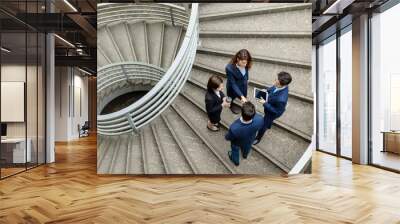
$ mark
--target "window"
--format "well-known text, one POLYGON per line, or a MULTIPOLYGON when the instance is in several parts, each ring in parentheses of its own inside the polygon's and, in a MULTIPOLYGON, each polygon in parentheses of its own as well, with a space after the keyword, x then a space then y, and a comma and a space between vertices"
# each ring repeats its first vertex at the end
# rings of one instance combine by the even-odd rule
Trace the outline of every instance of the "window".
POLYGON ((318 101, 318 116, 319 120, 318 125, 318 146, 320 150, 332 153, 336 153, 336 83, 336 36, 333 36, 325 42, 319 45, 318 52, 318 101))
POLYGON ((351 25, 341 31, 340 42, 340 155, 348 158, 352 158, 352 38, 351 25))
POLYGON ((371 57, 372 62, 371 81, 371 96, 370 101, 371 107, 370 116, 371 124, 370 128, 372 145, 371 154, 371 162, 373 164, 397 170, 400 170, 400 134, 392 131, 400 131, 400 64, 398 60, 398 54, 400 51, 400 33, 398 30, 398 21, 400 21, 400 3, 393 7, 379 14, 375 14, 371 19, 371 38, 372 42, 371 57))

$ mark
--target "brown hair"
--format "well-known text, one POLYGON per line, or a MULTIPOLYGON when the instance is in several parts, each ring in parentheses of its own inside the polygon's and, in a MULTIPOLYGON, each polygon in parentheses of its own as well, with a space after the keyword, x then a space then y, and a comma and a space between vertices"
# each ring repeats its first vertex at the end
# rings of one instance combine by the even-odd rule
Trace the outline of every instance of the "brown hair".
POLYGON ((230 64, 234 64, 233 65, 237 64, 238 60, 247 60, 247 64, 246 67, 247 69, 251 69, 252 65, 252 58, 250 52, 246 49, 240 49, 231 59, 230 64))
POLYGON ((218 88, 223 82, 223 80, 219 77, 220 76, 214 75, 210 77, 207 84, 207 89, 208 91, 212 91, 218 89, 218 88))

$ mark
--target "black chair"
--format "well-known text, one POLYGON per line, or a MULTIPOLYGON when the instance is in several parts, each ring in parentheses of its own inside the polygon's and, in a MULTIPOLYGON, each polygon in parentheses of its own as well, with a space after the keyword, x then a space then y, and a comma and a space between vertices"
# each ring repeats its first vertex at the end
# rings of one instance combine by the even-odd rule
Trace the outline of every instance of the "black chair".
POLYGON ((85 121, 84 125, 81 128, 79 124, 78 126, 79 132, 79 138, 83 137, 87 137, 89 134, 90 124, 89 126, 89 121, 85 121))

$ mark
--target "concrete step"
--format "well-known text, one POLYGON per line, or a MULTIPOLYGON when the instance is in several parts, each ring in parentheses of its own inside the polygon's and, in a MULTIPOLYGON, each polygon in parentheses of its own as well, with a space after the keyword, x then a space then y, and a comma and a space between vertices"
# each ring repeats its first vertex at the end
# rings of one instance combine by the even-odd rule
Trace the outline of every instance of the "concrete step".
POLYGON ((178 47, 176 48, 174 58, 176 57, 179 51, 181 46, 182 46, 183 41, 185 37, 186 32, 186 28, 183 28, 181 33, 179 39, 178 47))
MULTIPOLYGON (((100 149, 105 142, 103 137, 101 136, 103 135, 98 135, 96 141, 97 145, 97 149, 100 149)), ((97 150, 97 154, 99 154, 99 150, 97 150)))
MULTIPOLYGON (((198 107, 186 98, 178 96, 174 103, 179 106, 180 110, 185 114, 190 114, 191 121, 192 121, 195 127, 199 127, 199 129, 202 133, 205 136, 215 145, 215 149, 218 150, 218 154, 227 161, 228 161, 232 164, 229 159, 227 154, 230 149, 230 143, 226 141, 224 137, 228 129, 223 128, 218 132, 212 132, 207 129, 206 126, 208 118, 206 114, 203 110, 198 107)), ((273 163, 261 154, 256 151, 252 150, 247 159, 240 159, 240 166, 234 168, 240 174, 261 174, 280 175, 284 172, 273 163)), ((203 102, 205 98, 197 95, 197 99, 203 102)), ((189 91, 185 87, 185 94, 189 91)))
MULTIPOLYGON (((296 163, 303 154, 307 148, 309 144, 309 142, 300 137, 293 134, 287 130, 277 126, 273 126, 272 128, 267 131, 261 142, 257 145, 259 149, 266 153, 280 164, 290 170, 296 163)), ((205 112, 204 98, 205 94, 205 90, 194 85, 189 82, 184 86, 183 95, 187 96, 193 101, 197 103, 196 105, 202 109, 205 112)), ((230 125, 233 121, 239 117, 239 115, 235 115, 228 109, 224 109, 221 115, 222 120, 225 124, 230 125)))
POLYGON ((98 69, 104 66, 112 63, 111 60, 106 57, 104 51, 101 50, 101 47, 100 49, 98 44, 97 51, 97 67, 98 69))
POLYGON ((111 34, 108 30, 106 25, 105 27, 97 31, 98 39, 97 43, 98 45, 98 49, 100 48, 101 55, 102 53, 108 62, 109 60, 112 64, 113 63, 121 62, 122 58, 121 57, 117 51, 117 46, 116 48, 115 43, 112 39, 111 34))
POLYGON ((293 38, 292 37, 288 38, 264 37, 260 38, 256 37, 248 37, 240 38, 233 36, 228 37, 201 37, 201 48, 213 49, 219 51, 226 51, 230 52, 237 51, 244 48, 248 50, 253 55, 260 57, 282 59, 286 61, 299 61, 308 64, 312 63, 311 62, 312 41, 311 37, 293 38))
POLYGON ((146 158, 146 166, 147 170, 146 174, 165 174, 165 168, 157 145, 151 128, 149 125, 142 128, 141 136, 142 135, 143 136, 144 144, 144 154, 145 152, 146 156, 142 158, 146 158))
POLYGON ((179 149, 186 162, 189 166, 191 170, 191 173, 195 174, 199 174, 199 169, 196 164, 189 152, 187 148, 184 145, 183 141, 175 129, 172 125, 170 120, 165 114, 161 114, 161 117, 165 124, 168 128, 170 132, 170 133, 178 146, 179 149))
POLYGON ((167 70, 172 63, 177 50, 178 49, 179 49, 178 43, 179 44, 180 35, 182 34, 182 28, 177 26, 172 26, 168 25, 164 27, 164 29, 163 48, 162 53, 162 60, 161 67, 167 70))
POLYGON ((256 10, 260 8, 268 8, 270 9, 275 8, 279 8, 285 6, 291 6, 294 4, 292 3, 259 3, 253 4, 255 3, 237 3, 233 4, 229 3, 201 3, 199 9, 200 14, 202 15, 206 15, 219 13, 236 12, 243 10, 256 10))
MULTIPOLYGON (((253 56, 253 65, 249 73, 251 80, 262 83, 273 84, 276 78, 276 76, 279 72, 284 71, 289 72, 292 76, 293 80, 290 85, 291 91, 301 96, 312 99, 313 98, 312 87, 312 83, 311 66, 307 67, 304 65, 298 64, 294 64, 276 63, 271 60, 266 60, 259 58, 253 56)), ((211 50, 198 50, 197 55, 196 53, 195 63, 202 64, 225 73, 225 67, 226 65, 234 54, 233 52, 227 52, 211 50)))
POLYGON ((163 165, 165 175, 166 174, 171 174, 171 170, 169 164, 168 166, 167 157, 165 151, 162 145, 161 146, 161 141, 158 134, 157 130, 154 123, 151 123, 150 126, 153 136, 153 137, 155 141, 156 146, 157 145, 156 149, 158 150, 161 161, 163 165))
POLYGON ((193 172, 190 166, 187 162, 179 146, 171 133, 171 131, 166 124, 164 120, 160 117, 159 117, 153 121, 154 127, 158 135, 159 142, 163 151, 165 155, 165 159, 167 163, 171 173, 176 174, 192 174, 193 172))
POLYGON ((129 146, 128 150, 127 155, 126 174, 143 174, 144 172, 144 165, 142 159, 141 143, 142 144, 140 137, 140 134, 131 134, 129 140, 129 146))
POLYGON ((164 113, 168 118, 171 125, 177 134, 178 138, 180 138, 184 148, 185 148, 198 170, 198 174, 221 174, 230 173, 229 171, 219 159, 213 152, 212 149, 208 148, 204 143, 200 137, 193 131, 191 127, 196 127, 188 124, 182 116, 185 116, 179 109, 173 110, 169 107, 164 113))
MULTIPOLYGON (((149 63, 148 51, 147 46, 147 40, 146 27, 144 22, 138 22, 134 23, 128 23, 128 27, 130 32, 130 36, 132 40, 132 44, 134 51, 136 55, 137 61, 143 62, 145 63, 149 63)), ((126 43, 125 46, 128 47, 130 43, 126 43)))
POLYGON ((129 32, 127 32, 127 24, 124 22, 120 22, 122 23, 117 23, 113 25, 109 25, 109 29, 111 32, 114 40, 117 44, 118 48, 117 49, 120 53, 123 59, 123 61, 133 61, 137 60, 135 59, 133 51, 131 47, 131 41, 129 36, 129 32))
POLYGON ((248 32, 250 31, 245 32, 229 31, 201 31, 199 35, 201 39, 202 38, 207 38, 205 37, 212 38, 311 38, 312 36, 311 32, 299 31, 256 31, 248 32))
POLYGON ((106 139, 103 141, 107 141, 108 144, 104 144, 99 150, 101 152, 100 157, 98 157, 97 173, 100 174, 105 174, 109 173, 109 169, 112 161, 112 157, 114 152, 114 150, 116 150, 117 143, 119 139, 119 136, 104 136, 102 137, 106 139))
POLYGON ((154 65, 159 66, 161 65, 162 48, 163 44, 164 26, 164 24, 162 23, 147 23, 148 41, 149 52, 150 58, 150 63, 154 65))
POLYGON ((108 173, 117 174, 124 174, 125 172, 127 159, 127 155, 129 143, 129 135, 121 135, 116 147, 113 151, 114 151, 112 161, 110 165, 110 168, 108 173))
POLYGON ((100 168, 101 162, 105 153, 106 149, 110 143, 111 142, 106 139, 107 136, 102 135, 98 135, 97 138, 97 169, 99 172, 100 168))
MULTIPOLYGON (((289 98, 285 113, 277 120, 287 126, 295 130, 295 132, 304 137, 310 139, 313 132, 313 104, 299 99, 294 97, 289 96, 289 98)), ((201 85, 202 88, 206 88, 208 80, 213 74, 220 76, 224 81, 225 88, 227 83, 225 74, 218 73, 211 70, 199 69, 199 67, 193 67, 191 74, 190 79, 194 84, 201 85)), ((253 96, 254 87, 261 88, 266 88, 266 85, 259 86, 254 84, 253 82, 249 82, 248 88, 248 92, 247 96, 252 102, 256 101, 253 96)), ((262 106, 263 105, 257 104, 260 113, 264 113, 262 106)), ((224 91, 226 94, 226 89, 224 91)))
MULTIPOLYGON (((311 4, 305 3, 307 4, 298 4, 284 5, 280 6, 279 4, 256 4, 249 9, 243 8, 239 5, 235 4, 225 4, 221 5, 217 12, 205 12, 205 11, 200 4, 201 15, 200 16, 200 24, 201 30, 214 31, 234 31, 241 32, 264 31, 307 31, 311 32, 311 4), (229 9, 234 6, 237 9, 229 9)), ((215 7, 216 10, 219 7, 215 7)))

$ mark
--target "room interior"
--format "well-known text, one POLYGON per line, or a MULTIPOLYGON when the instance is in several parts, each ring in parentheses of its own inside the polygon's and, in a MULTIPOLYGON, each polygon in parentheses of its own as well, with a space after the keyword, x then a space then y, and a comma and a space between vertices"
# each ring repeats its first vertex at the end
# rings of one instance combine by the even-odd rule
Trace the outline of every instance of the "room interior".
MULTIPOLYGON (((277 177, 240 175, 229 178, 224 176, 152 176, 98 175, 96 171, 97 143, 95 127, 87 138, 79 138, 77 125, 88 119, 94 127, 96 123, 96 77, 85 73, 90 72, 90 65, 96 57, 89 49, 85 57, 78 55, 77 50, 61 39, 23 25, 0 9, 0 100, 1 139, 0 150, 0 223, 25 223, 86 222, 111 223, 115 222, 160 223, 250 223, 254 222, 305 223, 399 223, 400 193, 399 115, 400 109, 398 97, 400 89, 398 56, 400 35, 398 27, 400 5, 398 0, 325 0, 299 1, 313 3, 313 85, 316 95, 315 113, 316 147, 312 159, 312 173, 308 175, 282 176, 277 177), (63 123, 64 131, 57 130, 58 121, 63 123), (54 144, 58 135, 60 140, 54 144), (87 98, 87 110, 84 102, 87 98)), ((55 10, 74 11, 66 2, 75 7, 87 10, 83 17, 91 21, 96 14, 95 1, 60 0, 55 10)), ((26 0, 1 0, 0 7, 26 9, 26 0)), ((57 32, 61 37, 77 47, 76 38, 63 32, 57 32)), ((34 1, 35 12, 45 12, 47 7, 42 8, 44 1, 34 1)), ((67 18, 67 22, 74 29, 84 29, 67 18)), ((115 0, 98 0, 107 3, 115 0)))

